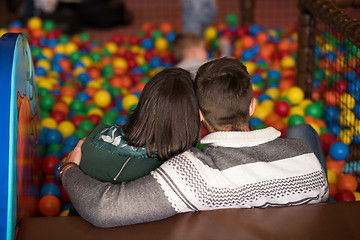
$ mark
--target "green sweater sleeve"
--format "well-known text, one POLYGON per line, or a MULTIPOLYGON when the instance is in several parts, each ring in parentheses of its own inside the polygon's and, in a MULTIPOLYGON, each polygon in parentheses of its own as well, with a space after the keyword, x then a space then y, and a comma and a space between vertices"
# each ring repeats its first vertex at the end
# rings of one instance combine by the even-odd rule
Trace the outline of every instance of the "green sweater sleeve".
MULTIPOLYGON (((80 165, 80 169, 86 174, 100 181, 105 182, 117 183, 126 182, 139 178, 148 174, 153 170, 160 166, 162 162, 150 157, 142 157, 131 155, 131 148, 129 148, 121 154, 115 153, 108 148, 103 148, 92 143, 99 133, 106 128, 111 126, 100 124, 91 132, 82 146, 82 157, 80 165)), ((119 146, 110 146, 116 148, 119 146)))

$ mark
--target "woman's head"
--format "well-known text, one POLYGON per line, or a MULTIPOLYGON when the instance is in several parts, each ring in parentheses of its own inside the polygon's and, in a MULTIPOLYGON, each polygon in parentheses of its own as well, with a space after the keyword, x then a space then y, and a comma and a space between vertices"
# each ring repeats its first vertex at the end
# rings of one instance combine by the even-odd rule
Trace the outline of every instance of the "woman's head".
POLYGON ((200 127, 200 122, 197 99, 194 90, 194 83, 189 72, 180 68, 171 67, 165 69, 154 76, 145 86, 142 92, 137 106, 133 113, 130 115, 127 123, 124 127, 125 134, 128 142, 136 147, 146 146, 149 155, 157 152, 159 159, 164 160, 170 158, 171 156, 187 150, 192 146, 198 143, 200 127))

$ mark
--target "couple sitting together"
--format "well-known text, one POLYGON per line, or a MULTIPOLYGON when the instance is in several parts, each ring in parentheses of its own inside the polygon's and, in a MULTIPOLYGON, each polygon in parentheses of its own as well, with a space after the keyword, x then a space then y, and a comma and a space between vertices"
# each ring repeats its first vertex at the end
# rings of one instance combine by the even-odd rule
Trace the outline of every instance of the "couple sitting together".
POLYGON ((284 139, 280 137, 281 133, 272 127, 259 130, 251 130, 250 119, 255 109, 251 79, 246 68, 239 60, 228 58, 221 58, 204 63, 199 69, 194 81, 188 71, 175 67, 167 68, 153 77, 146 85, 140 97, 138 105, 125 125, 98 125, 85 140, 80 140, 59 171, 60 177, 74 207, 81 216, 95 226, 104 227, 120 226, 163 219, 179 213, 230 208, 259 208, 319 203, 327 201, 329 193, 326 172, 326 167, 319 137, 311 126, 303 124, 289 128, 284 139), (200 139, 201 123, 210 134, 200 139))

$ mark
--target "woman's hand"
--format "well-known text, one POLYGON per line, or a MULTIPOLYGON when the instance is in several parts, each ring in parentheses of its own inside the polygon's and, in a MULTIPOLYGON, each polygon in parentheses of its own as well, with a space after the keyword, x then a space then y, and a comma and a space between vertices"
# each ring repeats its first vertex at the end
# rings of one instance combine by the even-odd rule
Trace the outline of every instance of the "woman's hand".
POLYGON ((72 162, 76 164, 76 165, 80 165, 82 155, 81 148, 81 147, 84 142, 86 138, 84 138, 80 140, 79 141, 72 152, 69 153, 65 161, 65 163, 70 162, 72 162))

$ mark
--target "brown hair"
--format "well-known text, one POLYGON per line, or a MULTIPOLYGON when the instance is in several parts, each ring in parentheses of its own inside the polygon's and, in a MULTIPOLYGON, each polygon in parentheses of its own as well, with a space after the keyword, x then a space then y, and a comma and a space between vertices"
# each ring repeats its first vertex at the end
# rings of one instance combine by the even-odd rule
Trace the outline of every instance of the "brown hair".
POLYGON ((202 45, 200 44, 205 43, 204 39, 200 36, 195 34, 189 33, 185 33, 181 34, 178 34, 175 38, 172 44, 172 49, 175 60, 180 61, 185 57, 186 51, 192 47, 196 47, 202 45))
POLYGON ((195 78, 195 90, 198 100, 200 109, 206 121, 205 122, 204 127, 212 129, 215 131, 223 130, 230 131, 238 131, 248 129, 250 120, 249 109, 253 95, 252 85, 250 76, 246 68, 239 60, 228 58, 221 58, 206 63, 200 67, 195 78))
POLYGON ((169 67, 155 75, 145 86, 142 92, 137 106, 133 113, 129 116, 129 120, 124 127, 126 138, 129 144, 138 147, 146 146, 149 157, 156 152, 159 159, 165 160, 176 154, 183 152, 196 145, 199 141, 200 125, 200 120, 197 99, 194 90, 194 81, 192 80, 189 72, 183 69, 175 67, 169 67))

